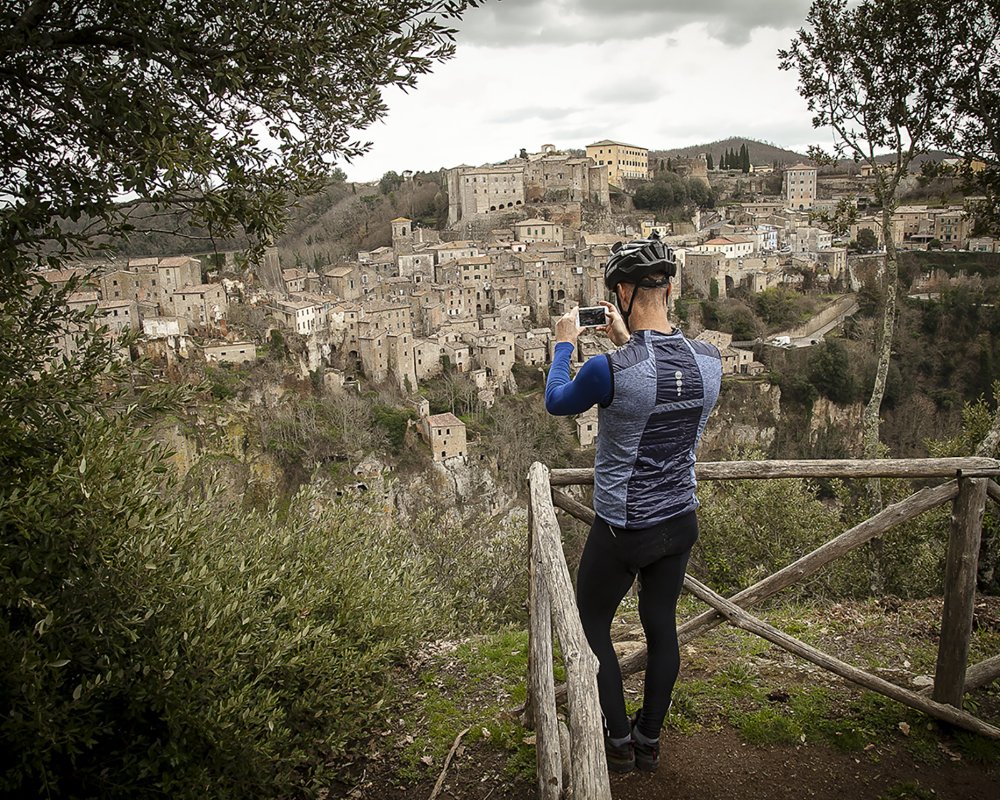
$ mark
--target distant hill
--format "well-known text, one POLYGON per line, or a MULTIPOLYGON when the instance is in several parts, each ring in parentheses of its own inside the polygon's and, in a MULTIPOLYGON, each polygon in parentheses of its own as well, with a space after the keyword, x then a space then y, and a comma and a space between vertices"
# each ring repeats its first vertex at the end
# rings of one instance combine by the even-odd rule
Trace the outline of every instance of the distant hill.
POLYGON ((742 145, 746 144, 752 164, 770 164, 775 163, 789 165, 808 159, 805 155, 764 142, 741 137, 731 137, 726 139, 687 147, 664 150, 651 150, 649 154, 650 159, 659 158, 691 158, 705 152, 712 155, 714 164, 717 168, 721 158, 729 149, 739 153, 742 145))

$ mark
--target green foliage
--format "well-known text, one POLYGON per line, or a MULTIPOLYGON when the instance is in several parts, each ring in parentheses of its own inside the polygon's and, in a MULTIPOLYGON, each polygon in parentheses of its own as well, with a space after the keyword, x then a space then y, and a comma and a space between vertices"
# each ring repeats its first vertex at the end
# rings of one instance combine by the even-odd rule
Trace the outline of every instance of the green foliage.
POLYGON ((756 582, 790 563, 836 535, 840 527, 839 515, 817 499, 815 490, 803 479, 758 481, 752 480, 704 483, 698 488, 702 506, 699 515, 700 534, 697 559, 708 581, 718 591, 728 594, 756 582))
POLYGON ((205 365, 205 375, 212 397, 218 400, 227 400, 236 396, 244 382, 240 375, 239 371, 229 368, 225 365, 205 365))
POLYGON ((439 658, 423 669, 420 676, 421 690, 418 696, 425 696, 415 708, 407 729, 416 731, 413 742, 409 743, 403 753, 403 776, 413 782, 427 776, 422 758, 429 755, 438 763, 444 758, 459 731, 469 728, 464 744, 487 740, 507 753, 506 774, 531 782, 535 775, 535 749, 526 742, 526 730, 514 716, 508 713, 511 706, 524 701, 526 696, 527 636, 525 629, 505 629, 472 638, 454 650, 455 664, 439 658))
POLYGON ((775 706, 765 706, 756 710, 735 715, 734 722, 745 740, 750 743, 759 745, 772 744, 793 744, 797 742, 802 734, 801 727, 775 706))
POLYGON ((373 423, 383 430, 389 446, 396 453, 402 449, 405 435, 409 422, 417 418, 413 411, 400 409, 379 404, 374 407, 373 414, 373 423))
POLYGON ((897 784, 887 790, 878 800, 935 800, 937 793, 932 789, 922 787, 918 781, 909 781, 897 784))
MULTIPOLYGON (((402 535, 376 510, 360 504, 330 506, 317 495, 302 495, 287 514, 218 511, 209 504, 188 505, 165 473, 164 454, 135 431, 153 402, 140 396, 114 413, 115 398, 128 399, 112 382, 126 377, 101 337, 83 338, 82 359, 56 365, 56 382, 29 366, 49 355, 45 349, 6 347, 0 404, 11 411, 13 435, 0 438, 0 458, 6 478, 0 489, 0 610, 0 695, 4 698, 0 724, 0 789, 9 796, 58 795, 117 797, 238 797, 306 794, 331 778, 329 770, 363 733, 383 697, 389 668, 430 625, 426 579, 402 535)), ((43 291, 38 302, 15 294, 4 312, 26 302, 29 315, 20 322, 58 325, 57 296, 43 291)), ((5 338, 17 322, 3 314, 5 338)))
POLYGON ((799 317, 798 300, 798 295, 791 290, 783 287, 772 287, 754 296, 754 309, 758 315, 770 329, 786 328, 797 322, 799 317))
POLYGON ((273 360, 286 360, 289 356, 289 349, 284 334, 275 327, 270 333, 268 355, 273 360))
POLYGON ((368 146, 351 138, 386 114, 380 87, 407 88, 454 52, 452 22, 479 0, 401 0, 388 3, 344 3, 333 14, 324 0, 273 4, 228 0, 179 8, 150 0, 107 4, 96 10, 73 4, 16 1, 0 16, 0 47, 8 67, 0 92, 3 109, 0 136, 5 145, 0 172, 0 192, 7 200, 0 212, 0 239, 21 253, 45 254, 87 250, 96 235, 129 233, 132 213, 153 214, 172 202, 182 203, 190 220, 208 239, 242 229, 260 246, 282 227, 289 196, 316 190, 334 173, 331 161, 360 155, 368 146), (116 203, 125 194, 153 204, 143 207, 116 203))
POLYGON ((709 187, 703 180, 696 178, 685 179, 672 172, 665 172, 658 175, 653 181, 641 184, 636 190, 633 199, 636 208, 658 211, 667 211, 692 205, 707 206, 714 204, 714 195, 709 187))
MULTIPOLYGON (((140 430, 149 417, 179 399, 145 387, 148 379, 119 359, 117 343, 90 329, 87 317, 65 314, 64 293, 43 285, 32 288, 22 272, 0 282, 0 410, 0 461, 5 479, 0 485, 0 788, 4 796, 195 797, 307 796, 326 786, 380 712, 392 668, 419 637, 438 624, 432 611, 431 563, 378 507, 353 499, 332 504, 317 491, 298 495, 285 511, 232 509, 213 500, 190 502, 167 472, 165 456, 140 430), (74 356, 58 357, 55 338, 64 332, 78 339, 74 356)), ((310 392, 293 405, 291 431, 308 431, 316 401, 310 392)), ((344 407, 341 419, 359 420, 358 409, 344 407)))
POLYGON ((443 611, 441 624, 459 633, 479 632, 504 624, 524 621, 527 598, 527 570, 511 569, 510 565, 522 561, 527 545, 527 526, 524 518, 502 519, 470 519, 442 524, 442 509, 429 508, 418 517, 414 527, 413 539, 425 563, 428 576, 436 584, 438 601, 443 611))
MULTIPOLYGON (((964 457, 975 453, 978 446, 984 439, 994 423, 995 416, 998 412, 995 405, 991 406, 982 395, 974 402, 965 402, 962 411, 962 426, 957 436, 944 440, 930 440, 926 442, 929 455, 933 457, 964 457)), ((992 389, 993 404, 1000 396, 1000 382, 994 382, 992 389)))
POLYGON ((878 248, 878 238, 874 231, 869 228, 863 228, 858 231, 856 242, 858 249, 863 253, 870 253, 875 252, 878 248))
POLYGON ((499 480, 509 492, 521 496, 527 491, 526 475, 531 464, 540 460, 553 467, 569 466, 579 452, 573 426, 567 419, 548 414, 537 397, 516 398, 496 404, 484 418, 480 445, 485 452, 498 454, 497 469, 499 480))
POLYGON ((853 372, 851 358, 847 348, 841 340, 827 337, 824 341, 812 347, 809 354, 808 369, 809 380, 821 395, 837 403, 846 404, 860 400, 859 387, 853 372))
POLYGON ((398 188, 402 183, 402 179, 400 175, 394 171, 390 170, 385 173, 378 182, 379 190, 381 194, 386 195, 398 188))

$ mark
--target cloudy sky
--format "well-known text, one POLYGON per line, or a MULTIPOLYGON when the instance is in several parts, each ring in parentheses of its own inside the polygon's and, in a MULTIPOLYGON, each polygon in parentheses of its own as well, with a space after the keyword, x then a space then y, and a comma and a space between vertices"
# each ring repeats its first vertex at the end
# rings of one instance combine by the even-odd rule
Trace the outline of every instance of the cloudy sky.
POLYGON ((374 144, 367 156, 343 166, 351 180, 375 180, 388 170, 431 170, 465 163, 475 165, 512 158, 523 147, 534 153, 545 142, 561 148, 580 148, 605 137, 655 149, 681 147, 740 135, 803 151, 809 143, 830 144, 830 135, 813 130, 793 74, 778 70, 777 50, 786 47, 804 20, 810 0, 536 0, 487 0, 485 7, 470 10, 459 26, 456 56, 421 79, 415 92, 387 92, 388 117, 360 135, 374 144))

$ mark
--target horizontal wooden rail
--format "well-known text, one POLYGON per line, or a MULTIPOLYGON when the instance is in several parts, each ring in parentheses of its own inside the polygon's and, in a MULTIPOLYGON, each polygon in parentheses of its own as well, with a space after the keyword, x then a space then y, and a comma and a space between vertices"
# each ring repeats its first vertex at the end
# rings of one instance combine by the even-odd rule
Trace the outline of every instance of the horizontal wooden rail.
MULTIPOLYGON (((678 628, 680 643, 692 640, 725 620, 844 678, 946 722, 1000 740, 1000 729, 961 710, 963 694, 1000 677, 1000 656, 995 656, 966 669, 975 589, 975 567, 985 498, 1000 503, 1000 484, 990 478, 1000 474, 1000 461, 988 458, 970 457, 933 459, 813 460, 706 462, 696 465, 698 480, 810 478, 956 478, 945 483, 920 490, 838 536, 784 568, 727 599, 690 576, 685 576, 685 587, 711 607, 678 628), (747 608, 817 572, 824 565, 933 508, 954 500, 941 640, 934 686, 919 692, 900 687, 846 663, 788 635, 747 612, 747 608)), ((564 469, 532 474, 532 509, 542 510, 556 524, 553 505, 589 525, 596 519, 593 509, 554 487, 593 483, 594 469, 564 469), (542 476, 547 477, 548 492, 542 491, 542 476)), ((647 663, 644 646, 621 660, 622 676, 642 670, 647 663)), ((567 686, 554 687, 556 701, 566 700, 567 686)), ((578 780, 591 759, 581 759, 575 764, 578 780)), ((553 567, 553 559, 549 556, 541 560, 553 567)), ((552 589, 561 596, 564 588, 552 589)), ((570 781, 562 785, 572 791, 570 781)))
MULTIPOLYGON (((1000 469, 1000 461, 991 458, 975 457, 953 458, 852 460, 848 459, 830 460, 777 460, 753 461, 698 462, 694 468, 698 480, 770 479, 783 478, 953 478, 965 473, 983 472, 1000 469)), ((581 469, 555 469, 550 472, 551 486, 561 486, 593 483, 594 468, 581 469)))

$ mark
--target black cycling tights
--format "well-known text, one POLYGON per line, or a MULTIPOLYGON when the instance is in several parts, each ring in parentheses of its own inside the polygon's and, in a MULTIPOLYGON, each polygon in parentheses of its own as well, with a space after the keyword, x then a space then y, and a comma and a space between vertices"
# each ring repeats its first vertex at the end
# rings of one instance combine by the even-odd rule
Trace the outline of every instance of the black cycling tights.
POLYGON ((577 602, 586 637, 599 662, 598 688, 609 737, 620 738, 630 734, 624 699, 620 666, 612 644, 610 629, 615 612, 638 574, 639 578, 639 611, 648 649, 643 708, 638 723, 639 732, 650 738, 657 738, 667 712, 679 668, 679 650, 676 627, 676 608, 691 548, 699 535, 696 515, 694 511, 651 528, 640 530, 613 529, 598 516, 592 527, 580 562, 577 586, 577 602))

